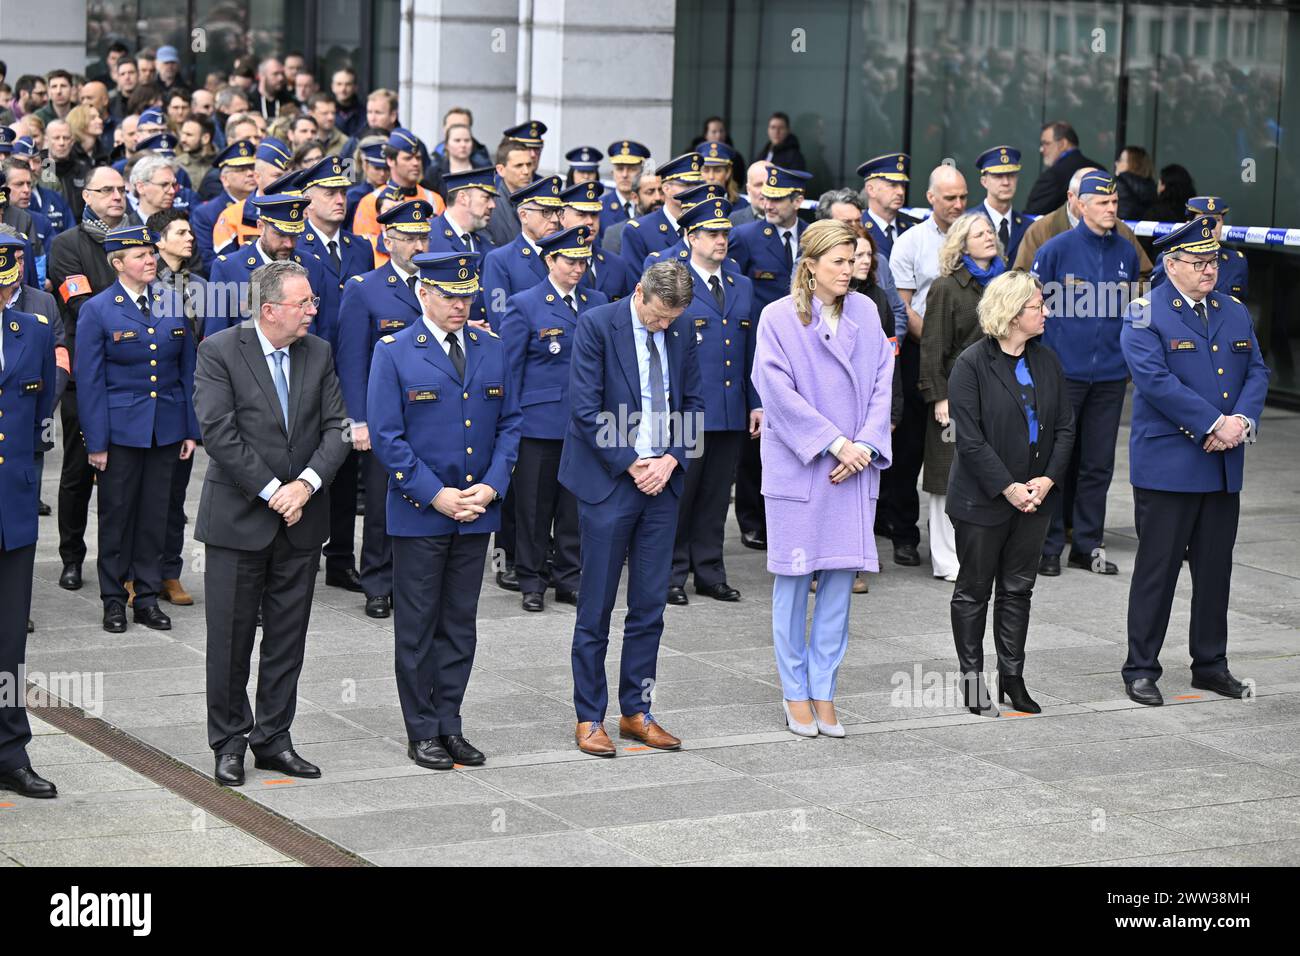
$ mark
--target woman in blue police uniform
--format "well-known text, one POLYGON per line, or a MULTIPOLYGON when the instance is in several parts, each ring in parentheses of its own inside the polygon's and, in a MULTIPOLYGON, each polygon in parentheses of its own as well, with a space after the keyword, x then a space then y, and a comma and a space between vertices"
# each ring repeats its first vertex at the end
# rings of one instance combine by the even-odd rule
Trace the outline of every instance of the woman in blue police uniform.
POLYGON ((513 479, 516 520, 515 566, 525 611, 543 611, 546 585, 543 572, 554 527, 554 553, 549 576, 559 602, 576 605, 580 578, 579 530, 576 498, 558 483, 559 462, 570 413, 568 394, 570 362, 578 315, 609 300, 597 290, 584 290, 581 283, 590 261, 594 240, 588 227, 579 226, 544 238, 539 244, 549 279, 510 298, 500 331, 508 356, 513 392, 518 396, 523 417, 518 459, 513 479))
POLYGON ((599 164, 604 155, 600 150, 590 146, 580 146, 566 153, 565 158, 569 165, 565 182, 566 188, 580 183, 599 182, 599 164))
POLYGON ((119 280, 83 304, 78 323, 75 376, 84 392, 81 401, 81 423, 90 462, 99 472, 99 556, 97 561, 105 630, 116 634, 126 630, 126 579, 134 582, 133 620, 153 629, 170 630, 170 619, 158 607, 166 513, 157 506, 168 499, 175 461, 192 456, 199 434, 193 403, 196 345, 184 315, 158 306, 167 300, 150 286, 156 276, 155 246, 145 226, 128 226, 109 232, 103 246, 119 280))
POLYGON ((730 493, 741 451, 750 436, 758 432, 763 415, 751 379, 755 342, 752 284, 727 257, 731 205, 724 197, 695 204, 683 214, 694 295, 680 320, 685 332, 695 335, 704 401, 702 453, 686 472, 679 507, 667 604, 687 605, 685 586, 688 573, 694 573, 695 593, 726 602, 740 600, 740 592, 728 584, 723 557, 726 518, 730 503, 730 493))
POLYGON ((340 305, 335 362, 352 429, 354 448, 365 455, 361 462, 366 499, 359 573, 369 618, 387 618, 391 610, 392 578, 392 551, 386 528, 385 506, 388 476, 372 446, 367 413, 367 388, 374 349, 381 337, 399 332, 418 320, 420 308, 415 291, 419 273, 412 259, 426 251, 431 230, 432 205, 417 198, 388 208, 377 216, 390 257, 387 263, 346 283, 340 305))
POLYGON ((42 436, 54 409, 56 373, 54 336, 50 318, 4 308, 22 288, 22 240, 0 237, 0 400, 0 674, 17 677, 17 700, 0 694, 0 791, 14 792, 26 797, 51 798, 57 795, 56 786, 33 772, 25 750, 32 736, 23 702, 24 691, 20 669, 26 659, 27 628, 32 594, 34 560, 38 533, 38 477, 36 457, 47 445, 42 436))
POLYGON ((448 771, 454 764, 481 765, 486 758, 463 737, 460 710, 472 666, 476 642, 476 617, 489 536, 500 524, 500 501, 507 489, 518 448, 521 417, 502 342, 494 333, 465 327, 470 305, 479 288, 476 254, 417 255, 422 320, 401 332, 383 337, 375 350, 368 388, 367 409, 373 448, 388 472, 387 520, 392 541, 397 688, 410 744, 407 755, 420 766, 448 771))
MULTIPOLYGON (((1218 252, 1218 273, 1214 291, 1244 300, 1248 293, 1248 263, 1242 250, 1220 248, 1218 252)), ((1213 224, 1213 235, 1216 241, 1221 241, 1225 220, 1230 211, 1229 206, 1220 196, 1196 196, 1186 202, 1186 211, 1191 217, 1209 217, 1213 224)), ((1151 287, 1155 288, 1167 280, 1162 258, 1156 264, 1151 275, 1151 287)))
POLYGON ((1156 683, 1163 672, 1158 658, 1164 640, 1177 581, 1186 554, 1193 583, 1190 626, 1191 686, 1234 698, 1243 698, 1247 688, 1228 671, 1227 654, 1229 588, 1244 469, 1245 444, 1253 442, 1268 388, 1269 371, 1263 362, 1249 313, 1237 298, 1214 291, 1219 249, 1212 216, 1197 217, 1159 240, 1168 281, 1131 304, 1124 319, 1120 345, 1135 386, 1129 451, 1138 544, 1128 604, 1128 656, 1122 671, 1128 696, 1139 704, 1158 705, 1164 702, 1156 683))
POLYGON ((591 256, 581 282, 584 289, 600 291, 609 301, 615 301, 629 293, 640 275, 631 271, 624 257, 603 251, 598 243, 601 224, 601 199, 605 187, 599 182, 590 181, 577 183, 561 192, 560 229, 566 231, 581 226, 586 227, 590 234, 591 256))

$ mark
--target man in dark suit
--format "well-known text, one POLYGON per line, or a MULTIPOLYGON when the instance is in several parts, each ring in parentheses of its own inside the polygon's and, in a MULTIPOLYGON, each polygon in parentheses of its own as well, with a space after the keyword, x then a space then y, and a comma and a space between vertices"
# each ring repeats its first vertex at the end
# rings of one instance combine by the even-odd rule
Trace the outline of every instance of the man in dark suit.
POLYGON ((194 536, 206 545, 208 735, 216 757, 216 781, 229 787, 242 785, 244 748, 253 748, 256 767, 294 776, 319 778, 320 770, 295 754, 290 734, 318 561, 329 530, 329 485, 351 449, 343 434, 345 409, 328 342, 307 334, 318 304, 303 267, 291 261, 275 261, 256 270, 250 278, 255 317, 207 338, 200 347, 195 378, 195 407, 209 461, 194 536), (245 695, 259 607, 263 629, 255 719, 245 695))
POLYGON ((582 570, 572 654, 577 746, 582 752, 607 758, 617 752, 602 725, 609 697, 604 665, 610 624, 624 560, 628 563, 628 612, 624 622, 619 695, 620 735, 658 749, 678 749, 681 741, 659 726, 650 712, 683 476, 703 426, 704 405, 695 338, 691 329, 669 328, 691 302, 693 286, 689 269, 674 261, 647 268, 630 297, 580 315, 574 341, 569 388, 571 414, 560 462, 559 481, 578 498, 582 570))
POLYGON ((1046 215, 1064 204, 1070 180, 1075 171, 1083 167, 1105 168, 1103 165, 1084 156, 1079 149, 1079 139, 1075 129, 1067 122, 1059 120, 1044 124, 1040 132, 1039 151, 1046 167, 1035 182, 1025 206, 1025 213, 1036 216, 1046 215))

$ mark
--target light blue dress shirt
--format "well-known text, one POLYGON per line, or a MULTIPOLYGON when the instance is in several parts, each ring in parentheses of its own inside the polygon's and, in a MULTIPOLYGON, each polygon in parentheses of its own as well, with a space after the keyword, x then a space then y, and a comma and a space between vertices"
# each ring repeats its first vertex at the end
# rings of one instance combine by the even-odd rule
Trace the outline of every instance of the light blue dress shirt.
MULTIPOLYGON (((253 318, 252 323, 256 333, 273 382, 276 374, 276 365, 274 354, 277 351, 263 332, 258 321, 253 318)), ((307 467, 298 477, 306 480, 313 488, 314 492, 319 491, 322 485, 322 480, 313 468, 307 467)), ((279 479, 273 477, 259 493, 259 497, 268 501, 283 484, 279 479)), ((286 381, 291 381, 290 366, 291 360, 288 346, 281 350, 283 354, 282 368, 286 381)))
MULTIPOLYGON (((652 433, 653 418, 651 414, 652 402, 650 387, 650 359, 648 343, 650 333, 640 319, 633 298, 628 298, 633 318, 632 324, 634 341, 636 349, 641 396, 642 417, 635 442, 634 448, 640 458, 652 458, 654 445, 652 433)), ((667 406, 671 409, 671 396, 669 384, 668 358, 666 352, 665 333, 660 331, 653 333, 655 344, 660 356, 664 391, 667 406)), ((664 441, 668 442, 666 423, 664 429, 664 441)))

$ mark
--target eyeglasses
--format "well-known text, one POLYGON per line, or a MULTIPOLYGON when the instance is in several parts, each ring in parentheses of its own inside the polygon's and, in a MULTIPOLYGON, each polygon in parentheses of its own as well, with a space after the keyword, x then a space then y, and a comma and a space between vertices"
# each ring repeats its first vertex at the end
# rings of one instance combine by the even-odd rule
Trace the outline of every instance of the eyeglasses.
POLYGON ((1041 302, 1036 304, 1026 304, 1023 308, 1024 311, 1033 311, 1044 312, 1044 303, 1041 302))
POLYGON ((104 195, 126 195, 126 188, 122 186, 107 186, 96 188, 85 187, 85 191, 104 195))
POLYGON ((1218 271, 1219 262, 1217 257, 1209 259, 1200 260, 1177 257, 1175 261, 1181 262, 1189 265, 1195 273, 1201 274, 1211 269, 1218 271))
POLYGON ((274 301, 267 303, 275 305, 283 305, 305 310, 309 306, 314 309, 318 308, 321 300, 319 296, 312 296, 310 298, 296 302, 274 301))
POLYGON ((180 183, 174 179, 169 181, 162 181, 162 182, 150 180, 149 184, 165 189, 175 190, 180 188, 180 183))

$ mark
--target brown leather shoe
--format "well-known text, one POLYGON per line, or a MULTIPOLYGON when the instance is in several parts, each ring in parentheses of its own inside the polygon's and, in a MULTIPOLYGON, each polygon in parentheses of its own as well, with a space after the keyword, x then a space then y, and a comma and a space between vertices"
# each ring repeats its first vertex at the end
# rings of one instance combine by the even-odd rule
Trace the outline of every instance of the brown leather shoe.
POLYGON ((161 597, 174 605, 183 606, 193 605, 194 601, 192 597, 177 579, 166 579, 162 581, 161 597))
POLYGON ((630 716, 625 715, 620 718, 619 729, 620 737, 627 739, 634 739, 652 748, 666 750, 675 750, 680 748, 682 742, 662 728, 655 720, 643 712, 630 716))
POLYGON ((587 754, 600 757, 614 757, 616 753, 616 748, 603 727, 603 723, 595 721, 581 721, 576 724, 575 739, 579 750, 587 754))
POLYGON ((123 586, 127 593, 127 606, 132 608, 135 594, 133 581, 123 581, 123 586))

